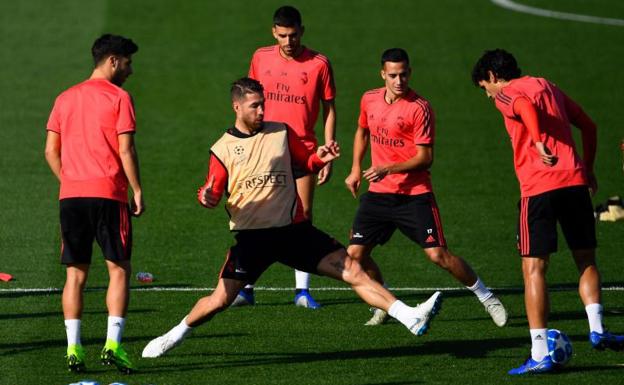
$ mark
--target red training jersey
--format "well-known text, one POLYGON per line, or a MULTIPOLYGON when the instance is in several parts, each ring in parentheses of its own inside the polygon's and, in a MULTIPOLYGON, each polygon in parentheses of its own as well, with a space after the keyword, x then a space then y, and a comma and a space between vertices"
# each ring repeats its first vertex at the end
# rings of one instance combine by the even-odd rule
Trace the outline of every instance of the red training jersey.
MULTIPOLYGON (((423 145, 432 146, 434 141, 434 115, 428 101, 423 98, 410 89, 404 97, 391 104, 387 103, 385 99, 386 87, 367 91, 361 99, 360 112, 358 123, 360 127, 369 130, 372 166, 404 162, 415 156, 418 150, 417 145, 423 145)), ((369 191, 373 192, 416 195, 432 191, 429 170, 416 170, 414 171, 387 175, 381 181, 369 183, 369 191)))
POLYGON ((47 124, 47 129, 61 135, 61 178, 59 199, 78 197, 106 198, 124 202, 128 202, 128 181, 123 169, 119 153, 118 135, 135 132, 135 115, 133 103, 129 94, 121 88, 104 79, 89 79, 66 90, 57 97, 47 124))
POLYGON ((576 152, 570 125, 570 116, 575 116, 579 107, 573 102, 558 88, 545 79, 525 76, 520 78, 511 80, 497 95, 495 99, 496 108, 502 113, 507 131, 510 137, 513 150, 515 171, 520 184, 521 196, 526 197, 532 196, 556 189, 587 184, 583 161, 576 152), (557 159, 556 165, 548 166, 543 163, 528 130, 520 117, 515 114, 513 110, 514 103, 518 97, 526 97, 534 105, 538 115, 538 121, 541 140, 557 159))
POLYGON ((335 98, 335 89, 331 65, 324 55, 304 47, 303 52, 298 56, 290 60, 283 57, 280 53, 278 45, 260 48, 253 54, 248 76, 260 82, 264 86, 265 106, 265 121, 286 122, 306 144, 310 148, 316 148, 317 140, 314 130, 320 107, 320 100, 329 101, 335 98))

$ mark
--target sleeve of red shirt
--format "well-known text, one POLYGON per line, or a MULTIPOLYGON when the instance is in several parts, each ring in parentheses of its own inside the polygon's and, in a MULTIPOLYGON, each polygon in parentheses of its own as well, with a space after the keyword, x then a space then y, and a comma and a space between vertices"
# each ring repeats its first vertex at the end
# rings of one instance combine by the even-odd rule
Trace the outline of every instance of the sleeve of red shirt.
POLYGON ((529 99, 525 97, 519 97, 515 99, 512 106, 513 112, 518 115, 529 132, 530 136, 534 143, 541 142, 541 138, 540 134, 539 125, 538 114, 536 109, 529 99))
POLYGON ((55 132, 59 134, 60 134, 61 130, 60 129, 59 106, 59 100, 58 97, 55 101, 54 105, 49 117, 46 127, 47 130, 55 132))
POLYGON ((596 125, 593 121, 576 102, 571 99, 567 95, 563 94, 565 104, 566 112, 570 121, 574 126, 578 127, 581 131, 583 146, 583 157, 586 164, 589 168, 593 168, 596 150, 597 136, 597 129, 596 125))
POLYGON ((415 122, 413 143, 419 145, 429 145, 433 144, 435 131, 434 127, 435 125, 434 120, 435 122, 433 111, 428 103, 415 111, 414 122, 415 122))
POLYGON ((328 60, 322 67, 320 72, 320 76, 322 91, 321 95, 323 100, 327 101, 335 99, 336 93, 334 81, 333 76, 333 71, 331 65, 328 60))
POLYGON ((120 93, 119 105, 118 109, 119 113, 116 126, 116 130, 118 134, 121 134, 135 131, 136 124, 135 121, 135 114, 134 105, 131 96, 125 91, 120 93))
POLYGON ((224 192, 228 180, 228 176, 227 171, 225 167, 217 157, 212 153, 211 154, 209 162, 209 168, 204 185, 201 186, 198 190, 197 196, 198 200, 202 205, 200 198, 205 190, 208 186, 211 180, 214 176, 214 182, 212 186, 212 196, 215 198, 220 199, 224 192))
POLYGON ((365 129, 368 129, 367 115, 366 110, 365 95, 363 95, 360 102, 360 111, 358 119, 358 126, 365 129))
POLYGON ((317 155, 314 151, 308 149, 291 128, 287 126, 288 134, 288 143, 293 163, 299 166, 305 170, 312 173, 316 173, 322 169, 326 164, 317 155))

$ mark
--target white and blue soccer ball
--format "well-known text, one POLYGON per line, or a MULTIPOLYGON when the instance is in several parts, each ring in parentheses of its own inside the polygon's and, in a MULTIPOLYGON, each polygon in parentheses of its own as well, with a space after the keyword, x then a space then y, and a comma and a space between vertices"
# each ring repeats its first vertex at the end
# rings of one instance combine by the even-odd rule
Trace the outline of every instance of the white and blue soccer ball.
POLYGON ((549 354, 553 362, 558 365, 564 365, 569 362, 572 357, 573 351, 571 342, 567 335, 559 330, 555 329, 548 329, 547 334, 547 342, 549 354))

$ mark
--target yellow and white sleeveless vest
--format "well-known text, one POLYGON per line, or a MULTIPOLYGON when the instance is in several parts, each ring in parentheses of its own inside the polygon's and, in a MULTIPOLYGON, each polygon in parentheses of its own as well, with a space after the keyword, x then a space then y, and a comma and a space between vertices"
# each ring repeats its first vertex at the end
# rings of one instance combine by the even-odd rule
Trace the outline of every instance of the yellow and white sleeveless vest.
POLYGON ((287 129, 283 123, 271 122, 264 122, 262 129, 251 137, 238 137, 227 132, 212 146, 211 151, 222 163, 228 174, 226 209, 230 216, 230 231, 287 226, 292 223, 296 208, 296 191, 288 142, 287 129))

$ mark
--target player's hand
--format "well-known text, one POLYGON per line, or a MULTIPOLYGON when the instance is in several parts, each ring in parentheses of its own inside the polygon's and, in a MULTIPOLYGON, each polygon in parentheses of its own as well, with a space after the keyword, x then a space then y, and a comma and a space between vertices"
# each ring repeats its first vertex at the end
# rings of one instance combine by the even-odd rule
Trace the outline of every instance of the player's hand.
POLYGON ((554 166, 557 162, 557 157, 551 154, 550 150, 545 146, 543 142, 538 142, 534 144, 536 148, 537 149, 541 159, 544 164, 548 166, 554 166))
POLYGON ((137 191, 133 192, 133 198, 131 202, 130 203, 130 211, 132 216, 139 217, 145 210, 146 209, 144 201, 142 196, 142 192, 140 191, 137 191))
POLYGON ((371 183, 374 182, 378 182, 382 180, 388 173, 388 169, 384 166, 373 166, 363 172, 363 176, 371 183))
POLYGON ((213 187, 215 179, 214 175, 210 178, 208 183, 200 188, 198 192, 198 196, 201 204, 208 208, 212 208, 216 207, 219 202, 220 197, 216 197, 213 193, 213 187))
POLYGON ((593 171, 587 171, 587 176, 589 188, 591 195, 594 196, 598 190, 598 186, 597 179, 593 171))
POLYGON ((340 155, 340 149, 338 143, 334 141, 332 141, 324 145, 318 147, 316 154, 323 162, 327 163, 339 157, 340 155))
POLYGON ((346 177, 345 182, 347 189, 351 192, 353 197, 357 199, 357 193, 359 190, 361 183, 361 179, 360 172, 358 171, 353 171, 346 177))
POLYGON ((317 185, 321 185, 324 184, 329 181, 330 178, 332 173, 332 162, 328 163, 319 171, 318 176, 317 185))

